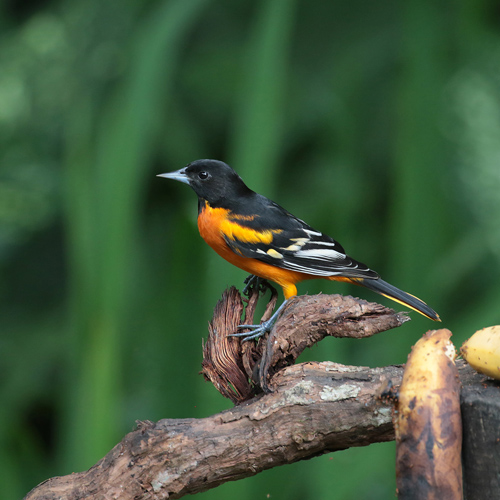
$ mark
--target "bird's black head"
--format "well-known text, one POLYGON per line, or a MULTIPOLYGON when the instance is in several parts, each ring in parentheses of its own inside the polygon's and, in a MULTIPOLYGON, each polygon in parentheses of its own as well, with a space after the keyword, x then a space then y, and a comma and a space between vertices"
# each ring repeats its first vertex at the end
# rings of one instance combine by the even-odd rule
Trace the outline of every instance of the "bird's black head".
POLYGON ((206 159, 194 161, 182 169, 174 172, 158 175, 161 177, 172 179, 188 184, 195 192, 200 200, 205 200, 213 207, 227 207, 231 201, 249 194, 253 193, 244 183, 237 173, 228 165, 222 161, 206 159))

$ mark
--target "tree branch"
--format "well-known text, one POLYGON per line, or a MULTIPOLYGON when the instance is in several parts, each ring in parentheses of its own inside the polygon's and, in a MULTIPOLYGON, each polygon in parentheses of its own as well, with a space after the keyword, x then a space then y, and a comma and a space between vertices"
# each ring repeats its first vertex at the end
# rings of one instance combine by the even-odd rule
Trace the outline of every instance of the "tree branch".
POLYGON ((349 447, 394 439, 391 417, 392 404, 377 397, 389 379, 397 387, 402 377, 402 367, 389 367, 377 369, 344 366, 328 362, 318 363, 306 363, 287 368, 276 375, 273 380, 275 391, 242 405, 207 418, 197 419, 167 419, 154 423, 140 423, 137 430, 130 433, 107 455, 88 471, 48 480, 29 493, 26 500, 84 499, 172 499, 199 492, 215 487, 224 482, 254 475, 266 469, 349 447))
MULTIPOLYGON (((331 296, 298 297, 292 300, 266 341, 256 345, 226 335, 236 330, 244 307, 237 291, 229 290, 217 306, 210 328, 211 335, 205 346, 204 373, 225 396, 238 401, 253 398, 216 415, 200 419, 165 419, 156 423, 142 422, 92 468, 87 471, 47 480, 29 493, 25 500, 118 499, 122 500, 173 499, 213 488, 225 482, 254 475, 264 470, 333 451, 395 439, 392 419, 393 401, 402 377, 403 369, 400 365, 374 369, 340 365, 332 362, 292 364, 302 350, 327 335, 365 337, 402 324, 408 318, 384 307, 349 297, 331 296), (265 390, 268 380, 272 391, 255 395, 259 385, 248 382, 256 368, 261 370, 258 379, 265 390), (240 383, 241 387, 233 390, 234 385, 240 383)), ((478 376, 462 363, 459 367, 461 379, 479 385, 478 376)), ((250 294, 245 317, 252 316, 258 296, 250 294)))
MULTIPOLYGON (((242 342, 239 338, 230 336, 239 330, 243 308, 243 300, 238 290, 234 287, 229 287, 215 307, 213 318, 209 325, 209 336, 204 348, 204 358, 202 364, 204 376, 211 381, 221 394, 236 403, 249 400, 262 390, 271 393, 273 375, 284 367, 292 365, 302 352, 327 336, 359 338, 364 338, 400 326, 409 320, 407 313, 397 313, 393 310, 376 303, 366 301, 349 296, 335 295, 321 295, 292 297, 268 336, 262 337, 258 343, 250 342, 242 342)), ((253 287, 250 291, 245 312, 245 324, 253 323, 253 318, 260 292, 260 287, 253 287)), ((273 307, 277 296, 272 286, 266 285, 273 291, 270 303, 273 307)), ((267 307, 263 319, 268 318, 272 308, 267 307)))
MULTIPOLYGON (((140 422, 137 429, 129 434, 100 461, 87 471, 50 479, 42 483, 26 496, 25 500, 41 500, 118 499, 123 500, 174 499, 213 488, 225 482, 251 476, 267 469, 354 446, 359 446, 395 439, 391 417, 393 404, 383 395, 388 387, 397 391, 404 371, 400 365, 371 369, 324 362, 319 363, 305 363, 286 368, 274 376, 275 391, 210 417, 199 419, 164 419, 156 423, 140 422)), ((476 392, 484 385, 484 378, 462 362, 457 362, 462 384, 473 387, 476 392)))

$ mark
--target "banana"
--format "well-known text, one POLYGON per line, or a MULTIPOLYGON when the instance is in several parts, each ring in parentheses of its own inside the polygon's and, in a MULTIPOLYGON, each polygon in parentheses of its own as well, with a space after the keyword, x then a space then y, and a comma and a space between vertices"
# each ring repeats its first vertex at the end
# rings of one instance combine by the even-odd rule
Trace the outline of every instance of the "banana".
POLYGON ((460 350, 462 357, 478 372, 493 378, 500 380, 500 326, 487 327, 478 331, 463 344, 460 350))
POLYGON ((414 346, 405 367, 395 418, 396 442, 396 470, 398 494, 398 500, 462 500, 462 474, 461 459, 462 425, 461 421, 458 372, 454 362, 456 351, 450 340, 451 332, 445 329, 427 332, 414 346))

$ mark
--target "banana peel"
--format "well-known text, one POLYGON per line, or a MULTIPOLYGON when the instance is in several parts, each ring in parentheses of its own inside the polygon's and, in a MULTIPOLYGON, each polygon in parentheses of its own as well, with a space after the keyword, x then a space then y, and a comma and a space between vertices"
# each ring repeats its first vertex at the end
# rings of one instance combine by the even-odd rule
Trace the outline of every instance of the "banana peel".
POLYGON ((462 356, 472 368, 479 372, 495 379, 500 380, 500 325, 484 328, 478 331, 463 344, 460 350, 462 356))
POLYGON ((451 333, 447 328, 428 332, 415 344, 408 358, 403 377, 395 419, 396 439, 396 469, 398 496, 399 500, 463 500, 461 458, 462 428, 460 408, 460 388, 457 368, 454 362, 456 351, 450 340, 451 333))

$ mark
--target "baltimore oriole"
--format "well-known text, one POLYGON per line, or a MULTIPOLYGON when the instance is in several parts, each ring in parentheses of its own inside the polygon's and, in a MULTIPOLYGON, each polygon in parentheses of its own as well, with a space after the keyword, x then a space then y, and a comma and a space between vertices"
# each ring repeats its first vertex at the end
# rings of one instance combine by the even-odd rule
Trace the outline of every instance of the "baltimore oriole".
POLYGON ((376 272, 370 269, 366 265, 347 256, 342 246, 332 238, 316 230, 271 200, 249 189, 235 171, 228 165, 220 161, 203 159, 192 162, 184 168, 174 172, 158 175, 188 184, 198 196, 198 227, 201 236, 218 254, 232 264, 256 276, 273 281, 282 287, 285 301, 269 321, 261 325, 253 325, 253 332, 238 335, 246 335, 246 339, 255 338, 269 330, 289 298, 297 295, 296 283, 306 280, 320 278, 351 283, 365 287, 411 308, 433 320, 440 321, 438 314, 424 302, 382 280, 376 272))

